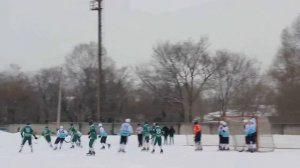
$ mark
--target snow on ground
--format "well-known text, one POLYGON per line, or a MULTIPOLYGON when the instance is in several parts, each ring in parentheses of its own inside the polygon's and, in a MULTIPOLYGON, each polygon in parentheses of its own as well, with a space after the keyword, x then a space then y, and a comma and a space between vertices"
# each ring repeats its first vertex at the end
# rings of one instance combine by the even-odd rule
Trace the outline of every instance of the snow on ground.
MULTIPOLYGON (((82 137, 84 148, 69 149, 71 144, 65 144, 61 150, 53 151, 46 143, 42 136, 37 140, 33 140, 34 152, 31 153, 27 143, 22 153, 18 153, 20 145, 21 139, 20 135, 0 132, 0 168, 52 168, 56 167, 67 168, 186 168, 190 167, 217 168, 270 168, 299 168, 300 164, 299 159, 300 153, 300 149, 278 149, 271 153, 252 153, 231 151, 221 152, 217 151, 217 146, 204 146, 203 152, 195 152, 193 146, 185 146, 186 142, 186 136, 182 135, 175 136, 175 145, 170 145, 164 146, 164 154, 143 152, 137 146, 137 140, 136 136, 131 136, 128 143, 125 154, 117 152, 119 136, 109 136, 108 140, 112 145, 111 149, 100 150, 99 140, 95 145, 96 151, 96 156, 84 156, 88 149, 88 140, 86 135, 82 137)), ((276 144, 282 147, 300 147, 295 145, 300 142, 300 136, 286 136, 276 135, 274 137, 276 144)), ((217 136, 209 135, 203 135, 204 141, 208 141, 217 142, 217 136)), ((53 142, 56 138, 52 137, 53 142)))

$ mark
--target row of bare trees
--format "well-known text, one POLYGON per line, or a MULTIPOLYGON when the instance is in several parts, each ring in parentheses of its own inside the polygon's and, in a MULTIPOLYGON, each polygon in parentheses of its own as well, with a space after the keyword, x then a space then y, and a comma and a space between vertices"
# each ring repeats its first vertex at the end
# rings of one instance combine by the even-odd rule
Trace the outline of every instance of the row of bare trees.
MULTIPOLYGON (((197 117, 202 118, 208 112, 220 111, 221 115, 226 115, 226 112, 233 111, 241 112, 241 115, 259 112, 272 112, 275 108, 278 115, 292 118, 296 121, 300 121, 300 93, 300 15, 291 27, 284 29, 281 38, 282 44, 270 69, 260 67, 259 62, 243 54, 225 50, 210 51, 208 38, 202 37, 199 41, 166 42, 157 44, 153 49, 152 61, 133 68, 125 67, 117 68, 112 60, 104 52, 103 69, 103 93, 102 98, 103 106, 101 120, 108 122, 119 122, 127 116, 137 121, 169 121, 178 122, 183 121, 188 122, 197 117)), ((39 123, 54 122, 56 118, 59 86, 62 85, 62 120, 76 122, 87 121, 96 117, 97 64, 97 44, 92 42, 87 44, 79 44, 67 55, 63 66, 43 69, 33 73, 25 73, 16 65, 12 65, 8 70, 0 72, 0 124, 15 123, 29 121, 39 123)))

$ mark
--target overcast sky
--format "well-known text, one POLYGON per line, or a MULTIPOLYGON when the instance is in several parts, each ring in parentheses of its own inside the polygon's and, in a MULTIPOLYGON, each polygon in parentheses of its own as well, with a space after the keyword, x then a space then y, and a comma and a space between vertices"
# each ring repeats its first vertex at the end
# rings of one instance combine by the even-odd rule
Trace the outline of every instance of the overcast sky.
MULTIPOLYGON (((290 25, 295 18, 300 14, 300 0, 104 0, 103 42, 109 56, 120 66, 128 65, 133 66, 139 63, 148 61, 151 57, 153 46, 159 42, 166 41, 178 41, 190 39, 197 40, 203 35, 209 37, 211 51, 218 49, 226 49, 244 53, 261 61, 264 67, 269 66, 280 44, 280 36, 282 29, 290 25)), ((0 71, 6 68, 12 63, 20 65, 23 70, 37 70, 41 68, 63 64, 65 55, 69 53, 76 44, 97 41, 97 13, 89 10, 89 0, 0 0, 0 71)))

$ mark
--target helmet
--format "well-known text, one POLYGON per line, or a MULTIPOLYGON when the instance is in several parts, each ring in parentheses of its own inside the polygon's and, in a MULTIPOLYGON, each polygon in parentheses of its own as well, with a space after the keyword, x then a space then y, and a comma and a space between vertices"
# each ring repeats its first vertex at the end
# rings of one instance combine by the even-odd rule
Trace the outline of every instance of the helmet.
POLYGON ((128 118, 124 120, 126 121, 124 122, 130 123, 132 121, 128 118))
POLYGON ((92 125, 93 123, 93 121, 89 121, 89 125, 92 125))
POLYGON ((63 126, 61 124, 60 129, 63 129, 63 126))
POLYGON ((30 125, 30 123, 26 123, 26 125, 30 125))
POLYGON ((224 126, 226 126, 228 124, 224 121, 220 121, 220 124, 224 126))
POLYGON ((102 127, 102 123, 99 123, 98 126, 101 127, 102 127))

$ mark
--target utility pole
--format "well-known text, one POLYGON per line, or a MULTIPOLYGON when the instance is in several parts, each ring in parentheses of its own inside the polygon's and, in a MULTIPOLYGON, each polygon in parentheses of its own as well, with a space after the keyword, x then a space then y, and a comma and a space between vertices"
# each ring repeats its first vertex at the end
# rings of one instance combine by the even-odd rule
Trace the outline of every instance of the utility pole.
POLYGON ((59 86, 58 91, 58 100, 57 115, 57 120, 56 124, 57 128, 59 128, 61 120, 61 107, 62 91, 62 68, 61 66, 60 71, 59 81, 58 86, 59 84, 58 88, 59 86))
POLYGON ((93 116, 93 119, 99 121, 101 117, 102 113, 101 115, 102 104, 101 99, 102 88, 103 90, 102 83, 103 76, 102 71, 102 0, 91 0, 90 3, 90 10, 94 10, 98 11, 98 64, 97 83, 97 112, 96 116, 93 116), (94 118, 95 117, 97 118, 94 118))

